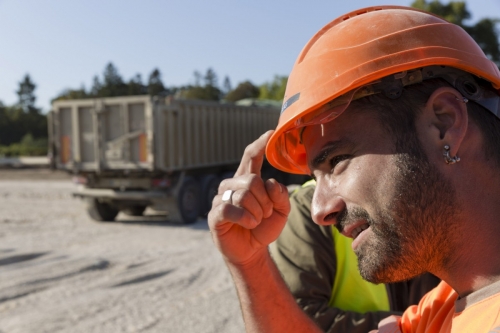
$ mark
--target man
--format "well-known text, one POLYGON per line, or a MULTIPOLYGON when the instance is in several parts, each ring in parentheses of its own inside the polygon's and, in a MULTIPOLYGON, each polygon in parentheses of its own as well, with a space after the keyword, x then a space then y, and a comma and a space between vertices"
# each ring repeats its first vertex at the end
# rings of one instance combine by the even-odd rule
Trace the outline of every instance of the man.
POLYGON ((428 273, 410 280, 396 283, 376 285, 362 279, 357 266, 357 259, 351 247, 352 239, 344 236, 333 226, 321 226, 314 223, 311 217, 311 204, 315 187, 315 181, 309 181, 294 191, 290 197, 291 209, 287 222, 279 237, 270 247, 270 253, 286 283, 300 307, 311 317, 320 328, 329 333, 339 332, 364 333, 375 328, 382 319, 394 314, 400 314, 408 307, 419 302, 423 295, 439 284, 439 279, 428 273))
POLYGON ((247 147, 235 177, 222 183, 209 216, 209 223, 215 244, 221 252, 233 277, 248 332, 320 332, 319 328, 296 305, 269 254, 267 246, 277 238, 285 223, 290 207, 285 187, 273 180, 262 181, 259 176, 264 153, 271 164, 285 171, 311 174, 317 181, 311 208, 312 218, 320 225, 335 225, 344 235, 353 238, 352 247, 358 258, 360 272, 364 279, 374 283, 386 283, 404 280, 428 271, 444 281, 423 298, 418 306, 411 307, 400 317, 382 321, 379 325, 380 332, 492 332, 500 330, 500 220, 500 206, 496 202, 500 194, 500 72, 464 30, 433 15, 405 7, 382 6, 362 9, 336 19, 317 33, 300 54, 288 81, 285 100, 277 129, 267 133, 247 147))

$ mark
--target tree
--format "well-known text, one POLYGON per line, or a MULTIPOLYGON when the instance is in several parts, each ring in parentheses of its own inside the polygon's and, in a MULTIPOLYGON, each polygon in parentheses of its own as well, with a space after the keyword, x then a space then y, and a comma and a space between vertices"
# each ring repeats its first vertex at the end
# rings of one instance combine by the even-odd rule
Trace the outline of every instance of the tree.
POLYGON ((58 96, 51 100, 53 101, 60 100, 64 100, 81 99, 88 98, 89 96, 86 91, 84 87, 83 86, 79 89, 66 89, 61 92, 58 96))
POLYGON ((128 84, 128 95, 142 95, 147 93, 147 89, 142 82, 142 78, 140 74, 136 74, 136 76, 131 79, 130 80, 128 84))
POLYGON ((223 86, 222 91, 224 95, 227 95, 232 89, 232 87, 230 79, 228 76, 225 76, 223 83, 223 86))
POLYGON ((24 112, 29 113, 38 113, 39 111, 35 106, 36 97, 33 91, 36 89, 36 85, 30 78, 29 74, 26 74, 23 80, 19 84, 19 88, 16 92, 18 95, 18 104, 24 112))
POLYGON ((267 99, 280 101, 283 100, 286 88, 288 77, 284 76, 275 75, 274 79, 270 82, 266 82, 260 86, 260 92, 259 99, 267 99))
POLYGON ((201 78, 201 74, 197 71, 194 72, 195 80, 195 86, 189 86, 179 91, 179 95, 181 98, 192 99, 197 99, 219 101, 222 94, 221 90, 217 86, 217 75, 213 69, 209 68, 203 78, 205 85, 200 87, 199 83, 201 78))
POLYGON ((205 83, 205 87, 211 86, 212 87, 218 87, 218 80, 217 75, 213 69, 212 68, 208 68, 204 78, 205 83))
POLYGON ((90 91, 90 96, 95 97, 99 96, 99 93, 102 87, 102 85, 97 75, 96 74, 93 78, 93 84, 90 91))
POLYGON ((118 69, 110 62, 105 68, 104 72, 103 73, 104 82, 104 86, 108 86, 119 85, 123 83, 123 81, 119 73, 118 74, 118 69))
POLYGON ((110 62, 105 68, 103 75, 103 84, 101 88, 98 93, 98 97, 103 97, 122 96, 127 95, 128 89, 127 85, 124 83, 122 78, 118 72, 117 68, 110 62))
POLYGON ((193 74, 195 79, 195 86, 200 86, 201 84, 201 78, 202 76, 200 72, 196 70, 195 70, 193 74))
POLYGON ((486 19, 479 20, 474 26, 464 28, 474 39, 482 49, 489 58, 493 61, 500 67, 500 47, 498 35, 495 30, 496 24, 500 23, 500 19, 486 19))
POLYGON ((147 90, 149 95, 151 96, 160 95, 164 95, 168 92, 163 83, 161 77, 161 72, 156 67, 152 72, 149 77, 147 90))
POLYGON ((439 0, 428 1, 426 0, 415 0, 411 6, 418 9, 425 10, 440 16, 449 21, 460 26, 471 35, 471 36, 478 44, 486 55, 500 67, 500 49, 499 36, 496 29, 496 25, 500 22, 499 18, 486 18, 482 19, 472 26, 464 24, 464 20, 470 19, 471 15, 467 9, 465 1, 451 1, 447 4, 441 4, 439 0))
POLYGON ((240 83, 236 88, 228 93, 225 97, 226 100, 234 102, 242 99, 249 98, 258 98, 260 92, 258 87, 254 85, 249 81, 245 81, 241 83, 240 83))

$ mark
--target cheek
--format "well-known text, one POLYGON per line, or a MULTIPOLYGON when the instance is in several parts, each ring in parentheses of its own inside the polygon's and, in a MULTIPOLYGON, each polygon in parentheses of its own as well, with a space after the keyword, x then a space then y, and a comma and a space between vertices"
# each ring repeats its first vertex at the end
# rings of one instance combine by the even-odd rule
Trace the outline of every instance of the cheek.
POLYGON ((390 155, 364 155, 364 156, 354 159, 349 169, 348 175, 338 184, 346 195, 346 199, 365 208, 370 211, 370 205, 376 205, 375 209, 380 209, 380 204, 385 206, 390 203, 393 192, 395 166, 390 155))

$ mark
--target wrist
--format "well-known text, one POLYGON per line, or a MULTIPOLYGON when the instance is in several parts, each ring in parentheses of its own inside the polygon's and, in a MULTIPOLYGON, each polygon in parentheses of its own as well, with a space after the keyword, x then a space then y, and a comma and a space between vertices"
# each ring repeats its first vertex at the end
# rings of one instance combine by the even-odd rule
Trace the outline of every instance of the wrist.
POLYGON ((247 271, 254 272, 259 270, 269 265, 272 260, 268 249, 269 248, 265 247, 258 250, 248 258, 245 260, 240 262, 236 262, 232 261, 225 257, 226 264, 231 271, 235 270, 238 271, 247 271))

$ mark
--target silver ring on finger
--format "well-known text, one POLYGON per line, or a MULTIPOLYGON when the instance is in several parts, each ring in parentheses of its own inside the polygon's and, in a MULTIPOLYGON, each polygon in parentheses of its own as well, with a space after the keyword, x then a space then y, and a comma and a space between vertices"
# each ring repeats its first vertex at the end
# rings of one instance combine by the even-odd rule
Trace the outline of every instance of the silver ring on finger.
POLYGON ((233 190, 227 190, 223 193, 222 198, 222 202, 223 202, 227 203, 232 204, 232 196, 234 192, 233 190))

